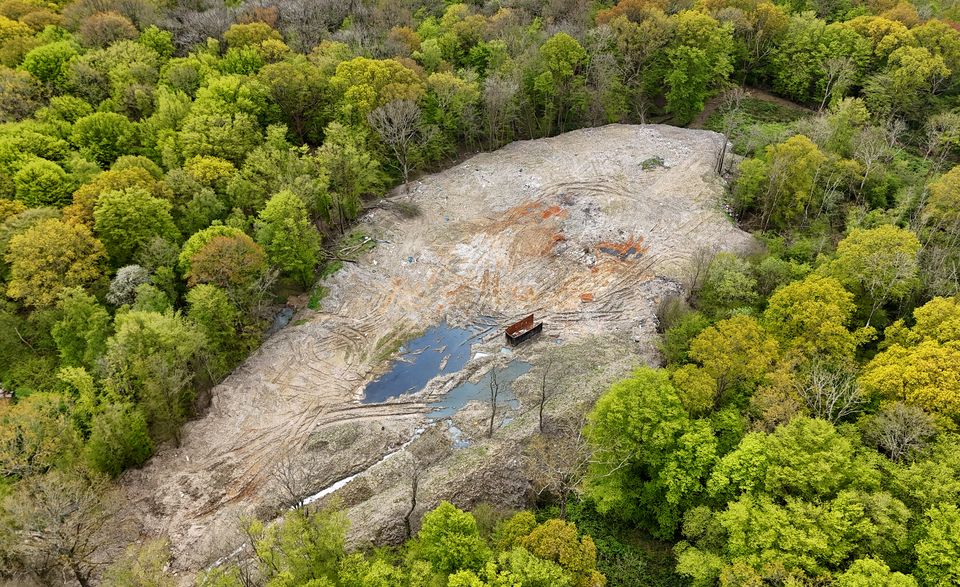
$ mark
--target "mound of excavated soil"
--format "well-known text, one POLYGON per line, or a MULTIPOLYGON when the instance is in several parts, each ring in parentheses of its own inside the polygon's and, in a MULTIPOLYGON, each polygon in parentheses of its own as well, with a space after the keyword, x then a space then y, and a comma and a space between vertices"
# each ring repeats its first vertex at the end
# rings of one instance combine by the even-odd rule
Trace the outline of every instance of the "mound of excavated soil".
MULTIPOLYGON (((569 392, 579 400, 560 402, 565 409, 581 409, 613 378, 651 357, 655 305, 663 295, 674 293, 686 260, 699 248, 746 249, 751 237, 735 228, 719 210, 723 184, 711 169, 720 143, 715 133, 662 126, 613 125, 536 141, 519 142, 412 183, 409 193, 393 196, 396 201, 412 200, 422 213, 407 220, 385 207, 368 213, 358 229, 379 240, 375 249, 328 280, 329 293, 320 312, 304 310, 214 390, 210 413, 186 426, 181 448, 162 451, 141 470, 128 472, 122 480, 131 513, 145 536, 168 534, 174 549, 173 567, 190 575, 240 544, 236 520, 243 515, 270 516, 283 507, 284 493, 309 494, 368 467, 404 445, 403 450, 340 490, 354 520, 353 541, 401 539, 402 514, 410 507, 405 471, 416 453, 423 480, 416 515, 444 496, 471 503, 484 500, 521 504, 526 483, 516 457, 516 443, 533 430, 532 420, 519 413, 490 440, 482 440, 482 405, 471 405, 455 418, 458 449, 442 424, 428 429, 414 443, 404 446, 425 425, 426 397, 483 368, 490 360, 475 358, 462 373, 433 384, 422 394, 381 404, 359 404, 363 386, 378 374, 400 342, 439 322, 479 328, 485 335, 476 350, 499 354, 503 326, 532 311, 545 322, 542 340, 517 352, 535 364, 547 344, 592 349, 594 359, 569 392)), ((592 355, 577 351, 578 361, 592 355)))

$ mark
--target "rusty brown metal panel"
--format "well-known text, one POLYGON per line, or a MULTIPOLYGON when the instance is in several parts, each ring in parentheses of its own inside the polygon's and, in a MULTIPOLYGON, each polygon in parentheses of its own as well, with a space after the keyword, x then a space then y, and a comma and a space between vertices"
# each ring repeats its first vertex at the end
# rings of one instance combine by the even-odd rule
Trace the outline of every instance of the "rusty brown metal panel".
POLYGON ((512 337, 517 336, 533 328, 534 324, 534 315, 530 314, 519 321, 507 327, 506 334, 512 337))

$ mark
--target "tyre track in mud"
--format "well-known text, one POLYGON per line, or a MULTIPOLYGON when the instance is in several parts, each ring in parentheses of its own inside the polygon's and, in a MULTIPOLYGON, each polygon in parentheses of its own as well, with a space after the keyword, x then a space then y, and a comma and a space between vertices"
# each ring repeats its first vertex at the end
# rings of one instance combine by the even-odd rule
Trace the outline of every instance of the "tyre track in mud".
POLYGON ((494 153, 481 154, 453 168, 412 183, 409 197, 421 210, 420 217, 404 219, 385 209, 373 209, 357 227, 380 243, 356 263, 349 263, 323 284, 329 291, 319 311, 301 310, 289 326, 276 333, 214 390, 210 413, 185 427, 182 447, 160 451, 143 469, 124 476, 128 507, 143 536, 167 534, 173 543, 174 567, 187 575, 216 559, 237 518, 277 507, 271 489, 271 470, 284 458, 308 454, 317 463, 315 480, 341 479, 396 449, 421 427, 430 405, 413 397, 376 405, 357 402, 364 384, 383 372, 398 343, 442 322, 475 330, 474 343, 486 353, 500 351, 504 325, 534 311, 551 339, 563 343, 597 335, 632 337, 637 328, 650 328, 657 296, 677 288, 663 286, 698 247, 718 243, 728 248, 746 247, 750 238, 732 227, 718 210, 719 184, 712 177, 714 133, 673 128, 613 125, 531 142, 514 143, 494 153), (645 171, 642 162, 660 156, 666 165, 645 171), (618 250, 639 249, 625 255, 603 252, 608 244, 618 250))

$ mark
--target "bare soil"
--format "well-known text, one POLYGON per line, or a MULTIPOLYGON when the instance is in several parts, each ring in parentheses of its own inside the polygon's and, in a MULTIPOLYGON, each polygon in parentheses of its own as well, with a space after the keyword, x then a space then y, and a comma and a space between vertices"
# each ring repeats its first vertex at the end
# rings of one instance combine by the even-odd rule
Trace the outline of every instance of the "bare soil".
POLYGON ((245 516, 273 517, 287 506, 275 473, 279 463, 301 463, 300 491, 307 496, 357 472, 364 472, 335 493, 352 518, 352 545, 400 541, 405 533, 403 518, 410 506, 410 477, 415 470, 420 484, 412 523, 443 497, 465 507, 484 501, 518 507, 527 502, 529 489, 518 447, 535 431, 534 388, 542 355, 558 348, 575 367, 547 404, 551 417, 585 411, 604 387, 636 366, 656 361, 656 305, 664 295, 676 295, 687 260, 701 247, 740 251, 754 246, 750 236, 734 227, 721 211, 722 180, 712 172, 720 137, 712 132, 671 127, 611 125, 541 140, 515 143, 411 184, 409 194, 398 192, 391 199, 416 203, 422 214, 407 220, 385 206, 366 214, 357 229, 377 239, 378 246, 325 281, 329 292, 319 311, 303 310, 213 391, 210 412, 185 426, 182 447, 162 450, 143 469, 129 472, 121 479, 129 510, 143 537, 167 535, 173 544, 173 567, 185 580, 242 544, 238 520, 245 516), (473 358, 461 372, 435 379, 424 392, 379 404, 360 404, 364 385, 383 372, 400 343, 442 321, 483 331, 473 358), (490 408, 480 402, 469 404, 450 421, 429 425, 427 401, 468 377, 475 377, 508 355, 531 362, 535 368, 515 383, 520 410, 502 410, 493 439, 484 438, 490 408), (544 335, 514 351, 503 350, 503 327, 531 312, 544 322, 544 335))

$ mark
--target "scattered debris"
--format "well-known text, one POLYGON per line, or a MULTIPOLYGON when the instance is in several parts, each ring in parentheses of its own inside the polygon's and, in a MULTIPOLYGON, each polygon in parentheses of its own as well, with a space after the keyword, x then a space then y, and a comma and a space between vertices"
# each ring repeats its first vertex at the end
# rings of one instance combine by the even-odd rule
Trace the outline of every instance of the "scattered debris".
POLYGON ((388 206, 370 209, 360 222, 362 232, 336 250, 351 261, 323 281, 324 293, 289 326, 278 331, 215 389, 209 412, 185 425, 181 447, 161 449, 143 468, 127 471, 121 481, 128 513, 136 522, 135 534, 170 537, 173 570, 185 578, 234 550, 243 540, 235 521, 245 516, 268 518, 283 510, 271 487, 271 469, 286 455, 308 454, 311 464, 307 494, 317 493, 365 470, 336 491, 351 516, 351 540, 380 543, 404 537, 403 520, 409 509, 410 453, 424 464, 414 521, 443 497, 467 506, 479 499, 496 499, 521 507, 528 487, 518 448, 537 427, 525 419, 524 369, 535 370, 544 348, 572 349, 570 360, 593 357, 580 378, 595 377, 594 385, 573 385, 561 405, 547 409, 583 410, 605 385, 654 355, 654 328, 636 326, 653 323, 657 298, 677 294, 685 263, 704 245, 726 250, 749 248, 753 240, 731 224, 716 205, 725 188, 714 172, 716 133, 663 126, 610 125, 536 141, 517 142, 416 182, 390 200, 416 200, 420 214, 409 218, 388 206), (440 372, 421 391, 399 395, 384 403, 363 403, 365 385, 385 373, 405 343, 404 361, 428 360, 440 372), (493 363, 515 370, 516 409, 505 409, 492 440, 484 438, 490 415, 485 403, 470 395, 493 363), (474 333, 462 368, 449 341, 411 355, 412 341, 442 323, 474 333), (549 325, 550 333, 518 347, 504 347, 503 325, 522 311, 549 325), (447 430, 435 425, 406 446, 429 421, 449 415, 472 444, 454 453, 447 430), (640 163, 659 155, 671 165, 643 171, 640 163))

